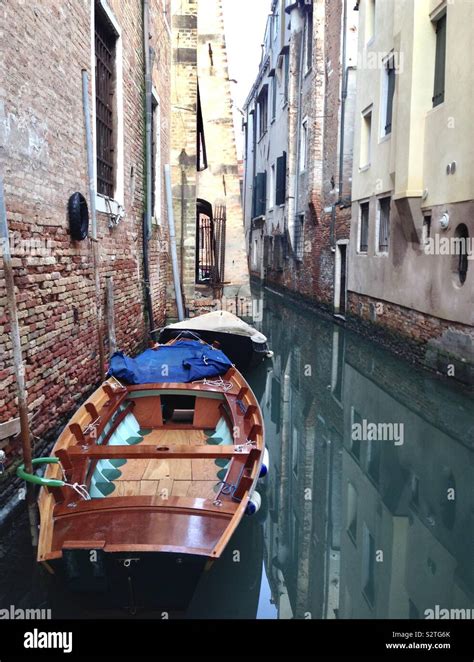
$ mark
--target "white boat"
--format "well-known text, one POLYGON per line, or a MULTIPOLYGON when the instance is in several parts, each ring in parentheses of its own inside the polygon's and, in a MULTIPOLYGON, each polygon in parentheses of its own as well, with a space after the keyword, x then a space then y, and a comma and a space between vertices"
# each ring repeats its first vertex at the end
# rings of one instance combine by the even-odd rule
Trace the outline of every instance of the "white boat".
POLYGON ((266 358, 273 355, 269 349, 266 336, 232 313, 225 311, 216 311, 167 326, 160 332, 159 343, 164 344, 177 337, 188 337, 201 339, 208 343, 219 347, 239 370, 243 371, 256 365, 266 358))

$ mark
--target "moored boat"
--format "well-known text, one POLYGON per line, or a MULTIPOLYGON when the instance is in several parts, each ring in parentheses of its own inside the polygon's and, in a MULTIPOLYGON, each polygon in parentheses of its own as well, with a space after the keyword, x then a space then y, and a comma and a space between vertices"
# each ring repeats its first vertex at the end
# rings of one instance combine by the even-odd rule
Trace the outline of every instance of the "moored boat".
POLYGON ((79 408, 61 434, 53 450, 53 457, 36 460, 36 464, 48 464, 44 477, 30 476, 20 470, 21 477, 42 485, 39 498, 40 524, 38 560, 52 572, 58 572, 77 590, 137 592, 137 587, 153 590, 158 603, 171 608, 182 608, 180 589, 191 593, 203 569, 219 559, 250 504, 261 472, 264 452, 263 420, 258 403, 250 387, 224 354, 202 342, 179 340, 149 350, 134 360, 117 353, 111 360, 111 377, 79 408))
POLYGON ((268 357, 274 356, 269 349, 266 336, 232 313, 225 311, 216 311, 170 325, 161 330, 159 338, 159 343, 166 343, 175 338, 185 335, 203 340, 209 344, 218 346, 230 359, 235 366, 242 372, 254 367, 268 357))

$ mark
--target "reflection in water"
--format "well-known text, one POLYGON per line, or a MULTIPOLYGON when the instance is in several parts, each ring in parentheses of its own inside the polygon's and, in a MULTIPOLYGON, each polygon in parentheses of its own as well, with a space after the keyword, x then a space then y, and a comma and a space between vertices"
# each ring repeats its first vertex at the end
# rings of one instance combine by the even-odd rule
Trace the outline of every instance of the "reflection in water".
POLYGON ((268 516, 265 525, 265 566, 279 618, 424 618, 427 609, 471 609, 473 604, 474 590, 473 561, 474 493, 472 489, 474 432, 472 397, 456 388, 411 367, 355 335, 264 290, 265 312, 261 329, 268 337, 276 358, 254 377, 253 386, 260 395, 272 465, 267 488, 268 516), (353 424, 376 424, 377 434, 357 439, 353 432, 353 424))
MULTIPOLYGON (((275 357, 251 375, 249 380, 262 405, 271 460, 270 474, 261 490, 264 504, 257 518, 245 519, 223 557, 202 580, 186 613, 172 616, 190 618, 424 618, 426 609, 472 609, 474 596, 473 537, 474 519, 474 493, 472 489, 474 432, 472 397, 410 366, 354 335, 266 290, 257 294, 264 311, 260 329, 268 336, 275 357), (378 434, 355 438, 353 426, 359 424, 366 433, 368 424, 377 426, 378 434), (392 437, 390 424, 399 426, 404 436, 392 437)), ((29 544, 26 516, 4 533, 0 547, 0 607, 52 607, 54 617, 98 617, 62 591, 35 565, 29 544)), ((121 604, 114 617, 129 617, 121 604)), ((137 616, 162 617, 138 612, 137 616)))

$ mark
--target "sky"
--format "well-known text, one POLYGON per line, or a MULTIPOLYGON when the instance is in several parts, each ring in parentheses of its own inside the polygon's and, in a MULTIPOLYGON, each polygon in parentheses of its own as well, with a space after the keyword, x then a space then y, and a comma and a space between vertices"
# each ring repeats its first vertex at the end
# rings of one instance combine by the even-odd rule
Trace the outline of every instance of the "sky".
MULTIPOLYGON (((231 86, 235 108, 241 109, 257 76, 261 57, 261 46, 263 42, 267 18, 271 9, 271 0, 222 0, 223 4, 229 65, 229 78, 237 80, 231 86)), ((235 115, 237 138, 237 145, 240 153, 242 148, 241 131, 241 115, 236 110, 235 115)))

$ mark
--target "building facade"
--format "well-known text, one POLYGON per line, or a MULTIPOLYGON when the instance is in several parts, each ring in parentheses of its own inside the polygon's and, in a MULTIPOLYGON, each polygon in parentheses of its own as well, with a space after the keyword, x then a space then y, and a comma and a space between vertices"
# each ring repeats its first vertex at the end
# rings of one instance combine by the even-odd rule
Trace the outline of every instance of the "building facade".
POLYGON ((390 0, 362 0, 356 4, 360 12, 360 28, 354 155, 352 224, 349 266, 349 307, 351 313, 416 342, 422 360, 431 367, 462 381, 472 383, 474 379, 474 312, 473 301, 474 273, 470 263, 470 242, 474 232, 474 127, 472 122, 473 84, 472 62, 474 57, 471 26, 474 20, 474 4, 469 2, 390 0))
POLYGON ((346 311, 346 282, 351 210, 351 176, 358 16, 350 2, 317 0, 310 2, 273 1, 267 26, 259 74, 245 105, 245 180, 244 184, 246 233, 251 273, 262 280, 306 297, 339 314, 346 311))
MULTIPOLYGON (((162 164, 169 162, 170 122, 171 13, 169 0, 150 0, 148 35, 145 29, 141 3, 123 3, 116 0, 91 0, 74 3, 9 3, 2 8, 0 58, 0 172, 4 185, 27 386, 32 431, 36 439, 44 439, 101 379, 95 298, 92 240, 75 241, 71 236, 68 212, 69 197, 77 191, 83 195, 91 212, 81 71, 89 72, 88 102, 90 106, 99 264, 100 304, 105 321, 106 283, 113 277, 116 341, 119 348, 131 353, 146 344, 148 329, 164 323, 168 254, 168 235, 162 164), (152 223, 148 241, 149 277, 145 278, 144 261, 145 161, 144 50, 149 47, 152 57, 152 223), (145 306, 145 280, 150 284, 151 320, 145 306)), ((4 281, 0 273, 0 445, 11 462, 18 446, 17 425, 16 388, 4 281)), ((104 355, 110 349, 104 320, 104 355)))
MULTIPOLYGON (((248 299, 250 294, 244 235, 239 170, 233 122, 233 111, 228 68, 222 0, 172 0, 173 18, 172 155, 172 186, 178 257, 185 309, 192 316, 221 306, 224 297, 235 307, 235 300, 248 299)), ((174 290, 170 285, 169 294, 169 314, 175 317, 174 290)))

